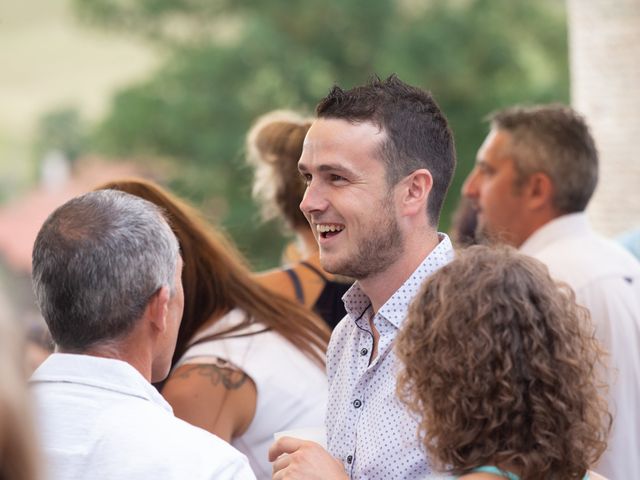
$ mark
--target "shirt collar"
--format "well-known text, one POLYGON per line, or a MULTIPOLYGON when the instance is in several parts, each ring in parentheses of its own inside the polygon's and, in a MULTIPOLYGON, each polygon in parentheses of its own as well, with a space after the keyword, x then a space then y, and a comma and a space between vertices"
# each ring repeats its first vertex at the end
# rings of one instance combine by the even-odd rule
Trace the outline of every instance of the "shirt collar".
POLYGON ((141 373, 128 363, 120 360, 87 355, 60 353, 54 353, 34 372, 29 381, 30 383, 55 382, 74 383, 117 392, 125 395, 134 396, 151 402, 172 413, 172 408, 153 386, 143 377, 141 373))
POLYGON ((530 256, 534 256, 549 245, 561 238, 570 235, 584 235, 589 233, 591 229, 586 215, 583 211, 577 213, 567 214, 556 218, 547 223, 534 232, 519 248, 520 252, 530 256))
MULTIPOLYGON (((380 309, 378 313, 392 323, 396 328, 400 327, 407 315, 409 304, 417 294, 420 287, 426 278, 453 259, 454 251, 449 237, 443 233, 438 233, 440 241, 404 283, 387 301, 380 309)), ((346 311, 354 320, 360 318, 372 303, 360 286, 358 281, 343 296, 346 311)))

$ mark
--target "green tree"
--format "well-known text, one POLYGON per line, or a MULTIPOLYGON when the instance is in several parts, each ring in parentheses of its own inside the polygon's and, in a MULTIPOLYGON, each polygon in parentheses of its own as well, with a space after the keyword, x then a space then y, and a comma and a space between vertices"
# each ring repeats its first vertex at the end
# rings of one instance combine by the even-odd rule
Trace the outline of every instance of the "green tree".
POLYGON ((564 4, 553 0, 530 2, 519 0, 328 0, 322 1, 252 0, 74 0, 80 17, 89 23, 140 37, 168 54, 166 62, 149 80, 127 88, 116 95, 110 112, 96 130, 96 145, 105 151, 120 154, 142 154, 176 158, 183 166, 172 187, 196 200, 211 196, 226 199, 226 207, 218 212, 233 237, 258 268, 277 262, 281 244, 275 226, 259 226, 255 207, 249 199, 250 173, 243 166, 243 137, 255 117, 273 108, 294 108, 311 112, 318 99, 325 95, 334 82, 346 87, 362 83, 373 72, 383 77, 395 71, 403 80, 431 90, 448 116, 456 135, 459 160, 458 172, 443 214, 443 228, 447 227, 451 211, 456 204, 462 180, 470 168, 486 129, 481 120, 492 109, 521 102, 567 101, 569 88, 564 4))

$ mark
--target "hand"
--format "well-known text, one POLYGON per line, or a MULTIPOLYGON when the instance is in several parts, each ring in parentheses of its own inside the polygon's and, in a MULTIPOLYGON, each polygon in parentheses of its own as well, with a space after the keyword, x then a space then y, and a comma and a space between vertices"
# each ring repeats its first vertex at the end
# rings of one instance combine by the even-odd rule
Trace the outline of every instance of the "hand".
POLYGON ((317 443, 286 436, 276 441, 269 450, 269 461, 273 462, 273 480, 349 480, 341 462, 333 457, 317 443))

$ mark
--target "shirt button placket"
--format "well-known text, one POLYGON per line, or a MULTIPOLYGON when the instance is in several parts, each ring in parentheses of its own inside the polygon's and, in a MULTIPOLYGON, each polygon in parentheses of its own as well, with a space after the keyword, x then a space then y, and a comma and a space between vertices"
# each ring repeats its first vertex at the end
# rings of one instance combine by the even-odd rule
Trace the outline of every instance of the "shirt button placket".
POLYGON ((357 444, 355 432, 357 431, 360 420, 360 416, 362 413, 363 399, 365 395, 366 387, 370 380, 369 363, 369 359, 368 355, 371 350, 372 343, 372 336, 370 332, 361 329, 357 344, 358 350, 355 350, 356 354, 359 359, 357 364, 358 378, 352 392, 351 403, 349 409, 352 412, 347 415, 352 419, 351 425, 353 429, 354 436, 346 450, 344 459, 346 464, 349 465, 349 469, 355 468, 355 457, 352 453, 347 455, 347 452, 353 452, 357 449, 357 444))

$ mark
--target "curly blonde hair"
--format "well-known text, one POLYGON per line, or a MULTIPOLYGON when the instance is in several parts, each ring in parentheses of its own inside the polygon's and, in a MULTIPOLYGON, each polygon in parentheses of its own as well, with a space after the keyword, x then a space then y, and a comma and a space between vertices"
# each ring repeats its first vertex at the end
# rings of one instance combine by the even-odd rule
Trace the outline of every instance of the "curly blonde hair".
POLYGON ((306 220, 299 208, 306 186, 296 167, 302 152, 304 139, 313 119, 304 117, 295 112, 287 110, 275 110, 258 118, 248 133, 246 140, 247 161, 254 169, 253 197, 260 202, 263 220, 267 221, 281 216, 290 228, 295 229, 309 226, 306 220))
POLYGON ((411 307, 407 321, 398 336, 396 350, 404 366, 398 381, 398 397, 420 416, 420 433, 427 451, 438 468, 460 476, 481 465, 509 466, 518 472, 523 480, 542 479, 580 479, 604 451, 611 420, 596 375, 600 371, 602 350, 595 338, 587 309, 577 306, 569 286, 554 284, 544 265, 507 247, 472 246, 460 253, 456 259, 429 278, 411 307))

